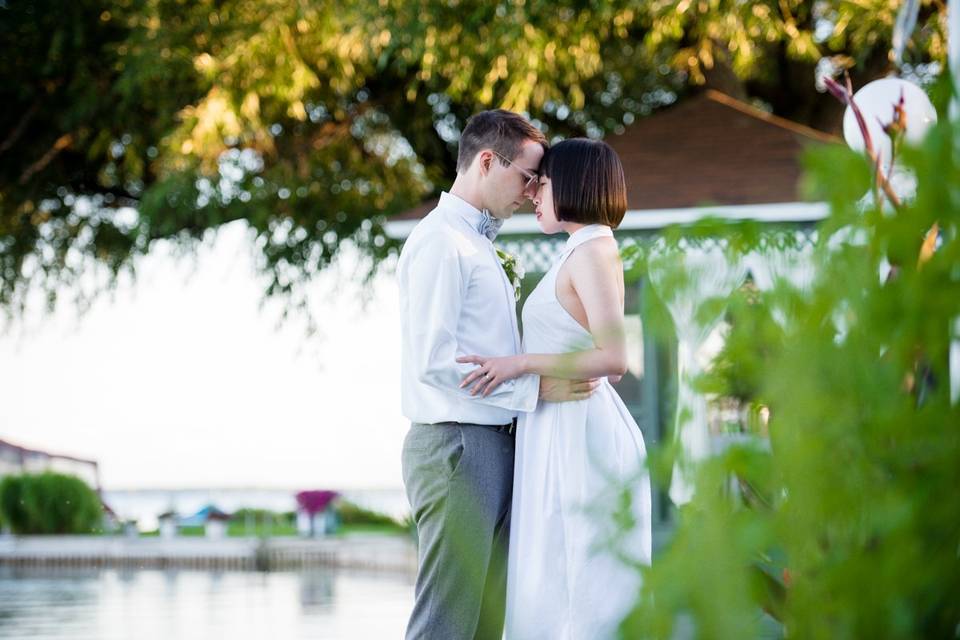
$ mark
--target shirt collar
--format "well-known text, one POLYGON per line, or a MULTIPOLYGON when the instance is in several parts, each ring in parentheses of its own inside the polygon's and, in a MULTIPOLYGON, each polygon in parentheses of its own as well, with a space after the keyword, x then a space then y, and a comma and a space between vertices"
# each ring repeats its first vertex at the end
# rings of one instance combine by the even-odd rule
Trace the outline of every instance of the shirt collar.
POLYGON ((478 233, 487 237, 492 241, 502 225, 503 221, 494 217, 486 210, 480 210, 461 198, 447 192, 442 192, 439 201, 440 206, 457 214, 472 228, 478 233))

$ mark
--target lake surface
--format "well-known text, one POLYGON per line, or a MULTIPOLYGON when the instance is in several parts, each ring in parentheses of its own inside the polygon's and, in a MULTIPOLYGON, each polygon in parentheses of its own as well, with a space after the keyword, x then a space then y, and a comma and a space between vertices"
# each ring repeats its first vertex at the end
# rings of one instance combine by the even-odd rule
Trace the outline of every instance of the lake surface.
POLYGON ((266 573, 222 571, 87 569, 80 570, 0 567, 0 638, 58 640, 165 640, 226 638, 230 640, 371 639, 401 638, 413 601, 413 575, 326 569, 266 573))

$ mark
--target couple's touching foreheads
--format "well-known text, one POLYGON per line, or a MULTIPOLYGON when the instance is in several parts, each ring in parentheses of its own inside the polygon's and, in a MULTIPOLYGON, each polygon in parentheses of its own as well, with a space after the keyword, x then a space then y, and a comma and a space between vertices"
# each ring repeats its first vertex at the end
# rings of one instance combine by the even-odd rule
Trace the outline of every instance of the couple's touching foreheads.
POLYGON ((455 182, 406 240, 397 268, 401 310, 402 410, 412 424, 403 445, 402 464, 405 487, 417 528, 419 568, 406 639, 592 639, 612 637, 636 596, 640 578, 634 564, 649 563, 651 555, 650 481, 644 470, 646 452, 640 429, 611 384, 627 371, 623 270, 613 232, 626 214, 626 190, 621 161, 607 143, 573 138, 550 147, 542 133, 520 114, 494 109, 470 117, 460 137, 455 182), (499 228, 527 200, 533 201, 539 226, 545 234, 567 233, 566 245, 523 304, 521 337, 514 288, 493 244, 499 228), (613 494, 629 483, 633 526, 620 536, 616 551, 608 544, 615 531, 613 494))

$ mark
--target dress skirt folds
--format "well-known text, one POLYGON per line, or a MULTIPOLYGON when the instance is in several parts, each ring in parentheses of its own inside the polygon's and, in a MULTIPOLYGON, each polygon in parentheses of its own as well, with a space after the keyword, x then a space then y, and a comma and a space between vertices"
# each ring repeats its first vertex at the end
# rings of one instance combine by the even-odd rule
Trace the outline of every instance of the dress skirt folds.
MULTIPOLYGON (((618 625, 636 599, 641 578, 633 563, 649 564, 651 556, 651 505, 649 477, 645 469, 646 452, 640 429, 613 387, 605 380, 588 400, 560 403, 541 402, 533 413, 522 414, 517 433, 507 591, 506 640, 591 640, 615 637, 618 625), (628 504, 622 500, 623 492, 628 490, 632 499, 628 504)), ((574 248, 592 239, 613 234, 607 226, 590 225, 572 234, 562 254, 528 298, 523 310, 524 350, 529 353, 562 353, 593 347, 592 336, 559 303, 555 294, 557 273, 574 248)))

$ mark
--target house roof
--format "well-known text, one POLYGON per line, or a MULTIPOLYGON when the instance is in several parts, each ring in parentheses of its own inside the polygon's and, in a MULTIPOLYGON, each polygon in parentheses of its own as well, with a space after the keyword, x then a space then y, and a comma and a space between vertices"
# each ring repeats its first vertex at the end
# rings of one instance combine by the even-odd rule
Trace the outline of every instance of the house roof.
POLYGON ((231 519, 231 515, 221 510, 214 505, 210 504, 205 506, 191 516, 178 519, 174 513, 172 516, 167 513, 160 515, 164 517, 172 517, 177 520, 180 526, 199 526, 215 520, 223 521, 227 521, 231 519))
MULTIPOLYGON (((707 205, 741 205, 794 202, 800 199, 799 182, 802 174, 801 155, 810 144, 840 142, 839 138, 766 112, 751 105, 714 90, 706 90, 635 122, 619 135, 610 135, 605 139, 617 152, 623 162, 628 194, 628 210, 689 208, 707 205)), ((409 210, 393 217, 391 221, 415 220, 423 217, 436 206, 437 198, 432 198, 409 210)))
POLYGON ((770 114, 716 91, 709 90, 637 122, 619 135, 608 136, 606 140, 617 152, 623 162, 628 194, 628 210, 683 208, 708 205, 736 205, 793 202, 800 199, 799 184, 802 173, 801 157, 806 147, 816 143, 838 142, 833 136, 770 114))
POLYGON ((57 454, 36 449, 32 449, 15 444, 5 440, 0 439, 0 451, 4 450, 11 451, 21 459, 28 457, 58 458, 87 464, 94 466, 98 465, 97 461, 84 459, 67 455, 57 454))

